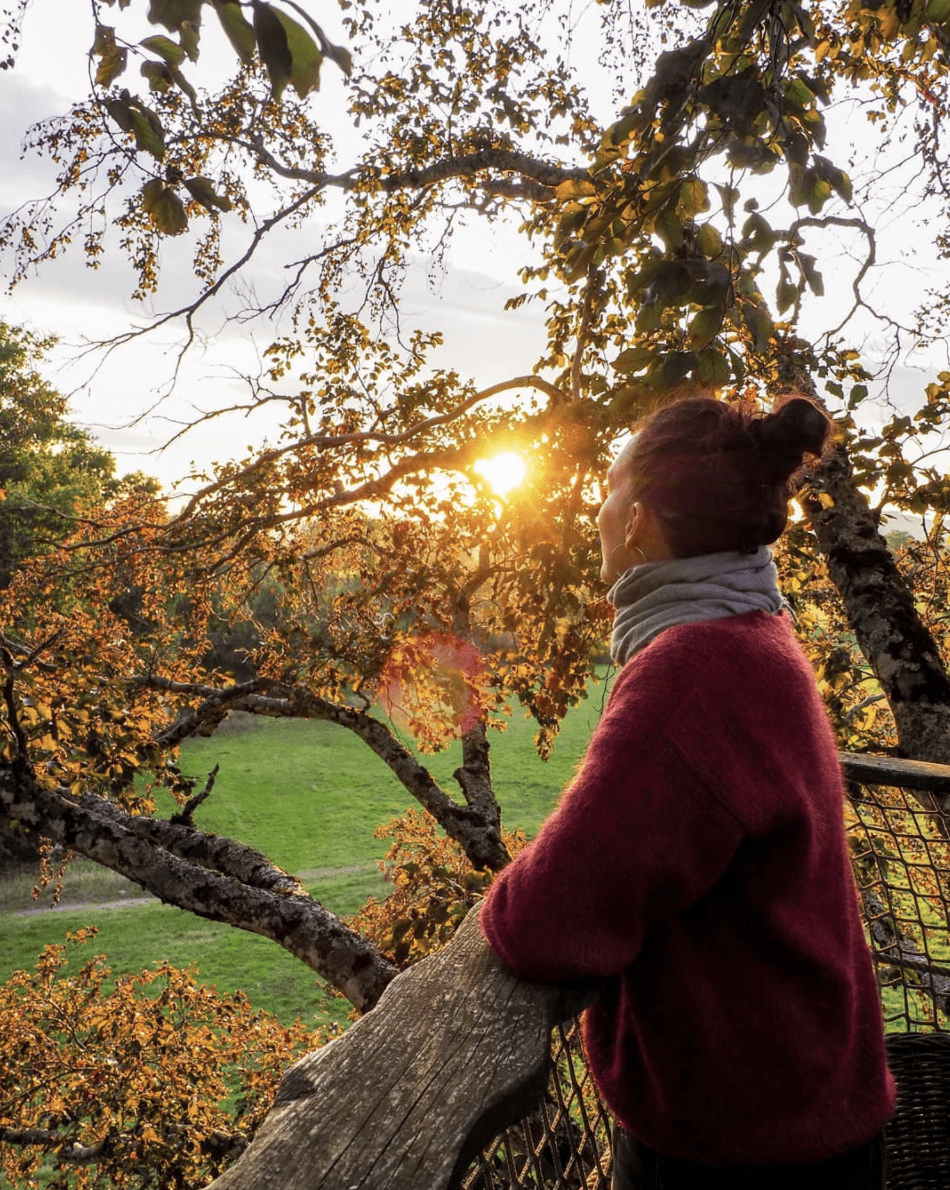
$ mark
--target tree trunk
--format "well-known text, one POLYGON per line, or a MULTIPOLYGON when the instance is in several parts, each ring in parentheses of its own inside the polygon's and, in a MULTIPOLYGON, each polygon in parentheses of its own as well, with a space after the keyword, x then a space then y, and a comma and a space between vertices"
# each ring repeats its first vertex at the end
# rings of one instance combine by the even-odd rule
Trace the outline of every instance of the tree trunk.
POLYGON ((801 495, 833 582, 841 597, 859 645, 879 681, 895 717, 901 754, 914 759, 950 764, 950 677, 934 640, 918 614, 912 592, 902 576, 879 529, 878 518, 854 482, 847 448, 839 444, 815 470, 809 486, 801 495), (830 496, 831 504, 825 508, 819 494, 830 496))

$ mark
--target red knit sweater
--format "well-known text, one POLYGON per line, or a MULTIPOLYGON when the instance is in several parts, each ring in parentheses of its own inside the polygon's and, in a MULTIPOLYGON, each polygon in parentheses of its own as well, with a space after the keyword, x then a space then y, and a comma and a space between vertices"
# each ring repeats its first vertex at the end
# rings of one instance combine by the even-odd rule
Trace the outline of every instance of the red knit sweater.
POLYGON ((880 1131, 893 1109, 896 1088, 885 1064, 879 995, 859 915, 843 827, 843 789, 834 740, 808 664, 785 617, 756 612, 669 628, 623 667, 577 777, 533 843, 498 877, 481 911, 482 928, 493 949, 521 978, 550 984, 598 977, 606 982, 584 1021, 585 1046, 594 1078, 619 1121, 639 1140, 662 1153, 711 1164, 815 1162, 862 1143, 880 1131))

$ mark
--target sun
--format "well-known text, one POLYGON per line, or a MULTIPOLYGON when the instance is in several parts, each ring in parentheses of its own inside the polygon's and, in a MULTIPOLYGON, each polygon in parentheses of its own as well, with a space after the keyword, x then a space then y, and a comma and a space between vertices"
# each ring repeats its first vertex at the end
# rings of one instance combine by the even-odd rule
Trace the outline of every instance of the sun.
POLYGON ((475 463, 474 468, 485 480, 497 495, 502 496, 506 495, 523 482, 527 473, 527 465, 522 455, 513 451, 504 451, 475 463))

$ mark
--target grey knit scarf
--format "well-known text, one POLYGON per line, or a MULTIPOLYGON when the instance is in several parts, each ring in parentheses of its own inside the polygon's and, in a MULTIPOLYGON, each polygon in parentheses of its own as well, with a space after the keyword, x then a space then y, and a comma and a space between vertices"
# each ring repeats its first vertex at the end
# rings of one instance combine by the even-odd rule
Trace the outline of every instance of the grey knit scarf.
POLYGON ((608 599, 616 609, 611 642, 611 656, 615 663, 622 665, 666 628, 681 623, 722 618, 755 610, 777 614, 787 607, 777 587, 777 572, 769 549, 763 545, 755 554, 724 552, 644 564, 629 568, 609 590, 608 599))

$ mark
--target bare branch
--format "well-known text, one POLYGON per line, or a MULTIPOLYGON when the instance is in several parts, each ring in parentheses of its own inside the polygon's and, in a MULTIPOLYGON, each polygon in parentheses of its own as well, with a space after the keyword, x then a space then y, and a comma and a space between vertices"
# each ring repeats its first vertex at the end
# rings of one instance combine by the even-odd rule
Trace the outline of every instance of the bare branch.
MULTIPOLYGON (((475 867, 499 870, 511 859, 501 840, 498 809, 493 796, 487 800, 482 790, 474 797, 471 782, 457 775, 469 804, 463 806, 453 800, 385 724, 363 711, 318 697, 299 687, 292 688, 263 680, 221 690, 200 684, 184 683, 152 675, 139 679, 142 685, 167 692, 202 697, 209 716, 222 715, 227 708, 272 717, 312 718, 335 723, 346 728, 362 739, 396 776, 409 793, 433 815, 446 832, 460 844, 475 867), (258 693, 266 686, 270 693, 258 693)), ((487 764, 487 740, 480 743, 474 736, 468 746, 471 756, 477 748, 487 764)), ((200 708, 189 721, 196 725, 200 720, 200 708)), ((461 771, 476 769, 466 761, 461 771)))

